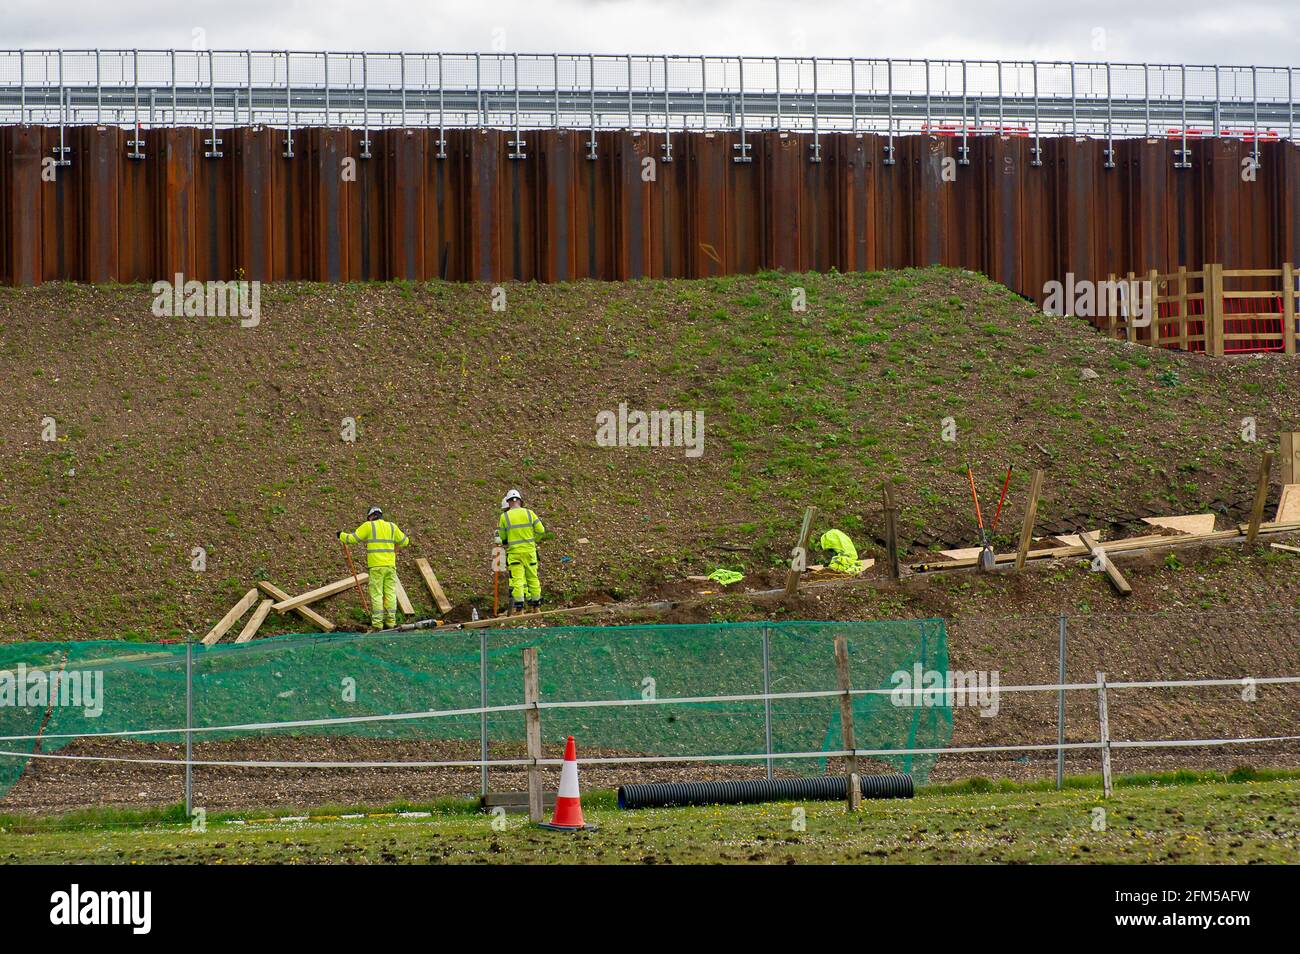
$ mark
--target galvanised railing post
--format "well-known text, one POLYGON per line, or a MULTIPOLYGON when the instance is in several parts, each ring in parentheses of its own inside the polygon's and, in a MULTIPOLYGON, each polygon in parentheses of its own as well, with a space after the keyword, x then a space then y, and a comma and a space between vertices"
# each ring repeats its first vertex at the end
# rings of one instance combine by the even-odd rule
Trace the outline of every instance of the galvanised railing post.
POLYGON ((596 126, 595 64, 594 55, 588 53, 589 75, 590 114, 589 139, 587 144, 588 152, 586 157, 590 162, 598 159, 597 149, 596 126))
POLYGON ((221 158, 224 154, 219 150, 223 142, 217 136, 217 129, 215 85, 215 68, 214 51, 208 49, 210 104, 210 138, 204 141, 210 147, 204 154, 205 158, 221 158))
POLYGON ((522 160, 526 158, 526 154, 523 150, 525 145, 520 130, 520 87, 518 69, 518 54, 514 53, 512 57, 513 80, 515 89, 514 120, 515 137, 509 144, 512 148, 511 152, 507 154, 507 158, 513 160, 522 160))
POLYGON ((885 150, 884 165, 895 165, 894 152, 894 119, 893 106, 892 59, 886 59, 887 75, 887 144, 885 150))
POLYGON ((1180 70, 1181 94, 1182 98, 1181 149, 1175 151, 1176 160, 1174 168, 1191 168, 1187 129, 1187 98, 1186 75, 1186 64, 1180 64, 1180 70))
POLYGON ((1031 166, 1042 166, 1041 133, 1041 127, 1038 82, 1038 61, 1033 61, 1032 67, 1033 104, 1034 112, 1034 144, 1031 151, 1032 155, 1031 166))
POLYGON ((284 51, 286 67, 286 89, 285 116, 286 136, 284 141, 285 147, 284 158, 294 158, 292 127, 291 69, 291 58, 288 50, 284 51))
POLYGON ((733 161, 739 163, 748 163, 752 161, 749 155, 750 145, 746 140, 746 132, 744 92, 744 57, 738 57, 739 75, 739 125, 740 139, 739 143, 733 145, 733 149, 738 150, 738 155, 733 157, 733 161))
POLYGON ((967 72, 967 62, 964 58, 961 62, 962 76, 962 104, 961 123, 962 127, 959 165, 969 165, 968 125, 967 112, 968 81, 967 72))
POLYGON ((1115 168, 1114 155, 1113 122, 1113 102, 1111 70, 1111 64, 1107 62, 1105 71, 1106 79, 1107 109, 1107 147, 1104 153, 1106 158, 1104 168, 1115 168))
POLYGON ((812 57, 813 75, 813 142, 811 146, 811 153, 810 162, 821 163, 820 144, 819 77, 818 68, 818 57, 812 57))
POLYGON ((437 144, 436 159, 443 160, 447 159, 445 132, 445 86, 444 77, 443 54, 437 53, 439 97, 439 133, 437 144))
POLYGON ((673 161, 670 131, 670 109, 669 86, 669 65, 668 58, 665 54, 662 59, 664 74, 664 104, 665 108, 664 125, 664 143, 662 149, 664 162, 669 164, 673 161))
POLYGON ((368 78, 368 56, 364 51, 362 55, 363 97, 363 134, 361 145, 360 159, 371 159, 369 132, 369 112, 368 93, 369 89, 368 78))

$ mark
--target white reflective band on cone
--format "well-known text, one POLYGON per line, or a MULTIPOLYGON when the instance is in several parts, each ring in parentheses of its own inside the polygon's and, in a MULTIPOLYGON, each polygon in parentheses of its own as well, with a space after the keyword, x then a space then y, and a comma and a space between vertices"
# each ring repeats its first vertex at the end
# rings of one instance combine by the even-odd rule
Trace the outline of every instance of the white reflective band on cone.
POLYGON ((580 798, 578 778, 578 769, 576 761, 565 761, 563 765, 557 798, 571 798, 575 799, 580 798))

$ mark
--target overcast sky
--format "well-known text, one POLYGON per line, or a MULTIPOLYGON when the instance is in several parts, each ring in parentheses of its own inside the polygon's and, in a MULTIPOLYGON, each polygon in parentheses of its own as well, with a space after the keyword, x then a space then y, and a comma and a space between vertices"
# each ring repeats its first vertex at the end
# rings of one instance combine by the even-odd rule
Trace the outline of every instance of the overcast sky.
POLYGON ((426 0, 178 0, 0 0, 0 46, 7 48, 167 48, 262 49, 406 51, 661 53, 1092 60, 1290 65, 1300 61, 1300 0, 1097 0, 1062 3, 1051 0, 829 0, 820 4, 767 0, 426 0))

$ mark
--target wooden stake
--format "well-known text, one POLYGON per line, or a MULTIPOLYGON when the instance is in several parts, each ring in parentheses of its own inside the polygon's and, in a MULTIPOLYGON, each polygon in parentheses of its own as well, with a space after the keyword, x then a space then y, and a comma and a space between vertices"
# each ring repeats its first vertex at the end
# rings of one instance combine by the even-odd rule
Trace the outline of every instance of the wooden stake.
POLYGON ((543 821, 544 811, 541 767, 538 763, 542 756, 540 710, 535 707, 540 700, 537 655, 536 648, 531 647, 523 649, 524 704, 534 707, 525 710, 527 756, 530 761, 527 771, 529 812, 530 820, 535 823, 543 821))
POLYGON ((1296 352, 1296 294, 1294 272, 1293 265, 1289 262, 1282 265, 1283 337, 1284 353, 1293 356, 1296 352))
POLYGON ((1095 559, 1101 559, 1104 570, 1111 584, 1118 594, 1123 597, 1131 595, 1132 589, 1125 578, 1109 557, 1105 551, 1091 536, 1087 531, 1079 530, 1080 539, 1087 550, 1095 559))
MULTIPOLYGON (((334 624, 307 606, 300 606, 291 611, 312 622, 326 632, 331 632, 336 628, 334 624)), ((270 582, 264 580, 259 582, 258 586, 264 593, 278 601, 286 601, 292 599, 289 594, 270 582)))
POLYGON ((1151 269, 1148 273, 1148 281, 1150 288, 1148 303, 1151 312, 1150 317, 1150 344, 1154 347, 1160 347, 1160 320, 1158 300, 1159 276, 1157 269, 1151 269))
POLYGON ((1223 269, 1222 264, 1206 264, 1207 279, 1203 284, 1205 294, 1204 303, 1206 346, 1207 355, 1219 357, 1224 356, 1225 343, 1224 338, 1224 328, 1223 269))
POLYGON ((273 608, 276 612, 283 613, 329 597, 368 580, 370 575, 366 572, 361 572, 354 577, 350 576, 327 585, 273 604, 273 608))
MULTIPOLYGON (((1188 348, 1189 319, 1188 314, 1188 286, 1187 269, 1185 265, 1179 265, 1178 272, 1177 288, 1179 316, 1179 349, 1185 352, 1188 348)), ((1201 287, 1205 288, 1204 280, 1201 287)))
MULTIPOLYGON (((840 698, 840 709, 844 747, 851 751, 856 749, 849 663, 846 636, 837 636, 834 641, 834 649, 838 686, 842 694, 840 698)), ((861 806, 861 794, 856 753, 849 755, 846 785, 846 804, 849 811, 857 811, 861 806)))
POLYGON ((266 599, 261 601, 256 609, 236 639, 235 644, 249 642, 254 636, 270 611, 274 600, 266 599))
POLYGON ((1104 796, 1110 798, 1112 791, 1111 753, 1105 676, 1105 672, 1097 672, 1097 678, 1099 689, 1099 714, 1102 761, 1104 796))
POLYGON ((1283 486, 1300 482, 1300 432, 1282 432, 1281 437, 1280 470, 1280 482, 1283 486))
POLYGON ((798 539, 792 551, 790 568, 788 571, 784 597, 789 600, 797 593, 800 578, 807 565, 807 549, 808 539, 816 512, 816 507, 810 505, 805 511, 798 539))
POLYGON ((900 580, 901 570, 898 551, 897 514, 892 485, 887 481, 882 488, 884 524, 889 573, 893 580, 900 580))
POLYGON ((1259 531, 1268 492, 1271 464, 1274 456, 1272 451, 1264 451, 1258 472, 1255 494, 1250 521, 1246 535, 1245 546, 1249 547, 1253 546, 1259 531))
POLYGON ((1029 546, 1032 541, 1032 533, 1035 522, 1039 499, 1045 475, 1043 469, 1039 468, 1034 470, 1031 480, 1028 501, 1022 525, 1015 565, 1017 570, 1023 569, 1029 546))
POLYGON ((211 645, 219 641, 238 619, 256 602, 258 595, 258 590, 254 588, 248 591, 225 615, 202 640, 203 645, 211 645))
POLYGON ((434 599, 440 612, 445 613, 451 612, 452 606, 433 572, 427 559, 421 557, 416 560, 416 565, 426 585, 434 599))

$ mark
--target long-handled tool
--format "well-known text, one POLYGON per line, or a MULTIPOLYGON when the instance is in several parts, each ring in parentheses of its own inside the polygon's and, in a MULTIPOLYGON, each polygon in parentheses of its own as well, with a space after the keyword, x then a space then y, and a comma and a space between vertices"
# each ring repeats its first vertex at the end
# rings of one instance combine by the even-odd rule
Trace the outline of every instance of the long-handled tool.
POLYGON ((369 615, 370 611, 369 602, 367 596, 362 588, 349 550, 346 543, 340 540, 340 545, 342 546, 349 571, 353 578, 355 588, 365 612, 369 615))
POLYGON ((979 569, 984 572, 990 572, 995 568, 996 558, 990 540, 990 534, 995 532, 1005 500, 1009 484, 1012 468, 1008 467, 997 509, 990 526, 986 529, 982 516, 981 508, 971 466, 968 463, 968 477, 976 512, 977 521, 981 536, 981 550, 978 560, 979 569))

